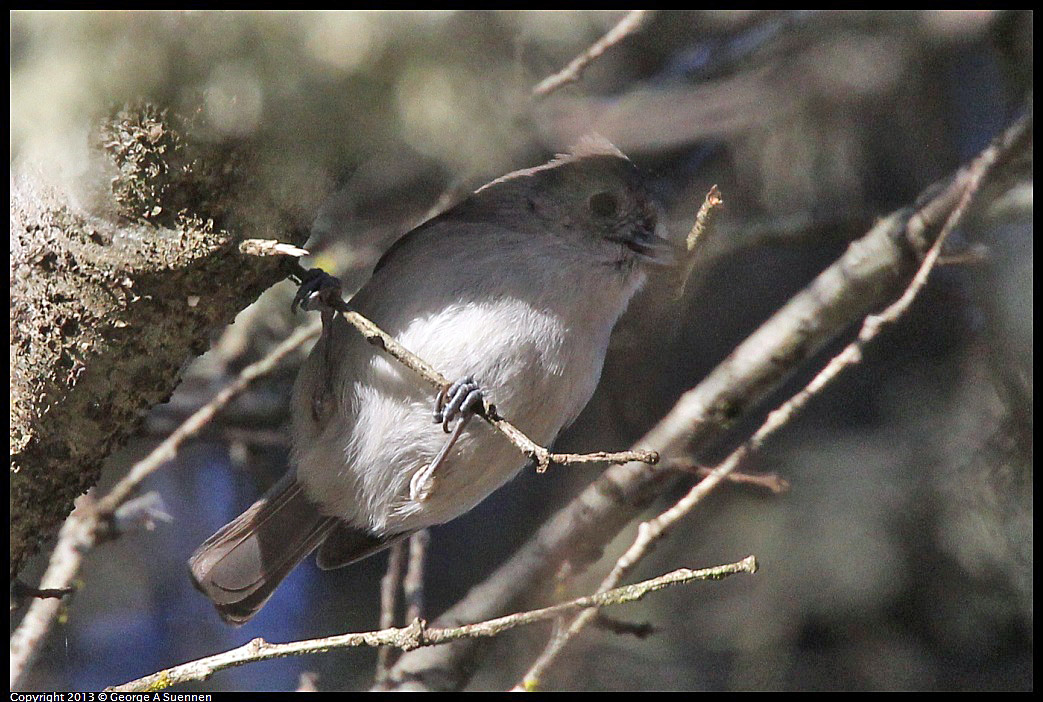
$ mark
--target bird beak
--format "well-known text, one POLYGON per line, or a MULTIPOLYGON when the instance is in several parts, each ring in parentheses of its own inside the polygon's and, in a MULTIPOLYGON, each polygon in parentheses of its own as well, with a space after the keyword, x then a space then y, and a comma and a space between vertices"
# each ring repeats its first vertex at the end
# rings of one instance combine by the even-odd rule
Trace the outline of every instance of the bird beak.
POLYGON ((679 250, 662 234, 666 231, 659 225, 653 229, 644 227, 637 227, 626 235, 607 237, 607 240, 621 244, 639 256, 642 261, 655 265, 671 266, 679 259, 679 250))

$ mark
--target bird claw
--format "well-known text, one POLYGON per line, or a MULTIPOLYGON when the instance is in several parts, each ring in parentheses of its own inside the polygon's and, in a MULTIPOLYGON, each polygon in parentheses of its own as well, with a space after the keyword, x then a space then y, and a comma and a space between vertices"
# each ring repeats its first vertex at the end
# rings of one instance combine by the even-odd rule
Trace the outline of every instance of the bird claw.
POLYGON ((437 396, 433 418, 436 423, 441 423, 445 432, 450 433, 449 425, 455 417, 474 414, 476 410, 482 407, 485 396, 472 375, 451 384, 448 388, 444 388, 437 396))
POLYGON ((410 483, 410 498, 418 503, 428 499, 434 487, 437 469, 444 463, 450 451, 459 438, 468 422, 483 405, 485 397, 472 375, 443 388, 438 394, 434 413, 434 423, 441 423, 444 431, 450 435, 440 451, 427 466, 417 471, 412 477, 410 483), (459 416, 461 421, 451 431, 448 425, 459 416))
POLYGON ((329 306, 330 301, 341 296, 341 284, 339 279, 317 268, 312 268, 303 276, 298 290, 291 305, 291 311, 295 313, 299 307, 307 311, 318 309, 324 306, 329 306))

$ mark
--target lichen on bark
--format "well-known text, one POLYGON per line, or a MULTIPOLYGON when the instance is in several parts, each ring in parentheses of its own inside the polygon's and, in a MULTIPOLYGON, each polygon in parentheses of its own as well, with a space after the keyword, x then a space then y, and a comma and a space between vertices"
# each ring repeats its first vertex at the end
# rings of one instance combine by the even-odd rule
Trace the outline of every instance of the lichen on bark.
POLYGON ((254 144, 248 139, 225 140, 206 133, 205 127, 145 104, 120 110, 94 133, 86 181, 71 189, 44 176, 33 164, 18 164, 12 169, 10 342, 11 346, 11 577, 53 533, 71 509, 73 500, 97 482, 103 459, 127 440, 151 406, 168 400, 186 363, 209 348, 210 335, 226 326, 265 289, 283 277, 277 259, 242 256, 237 245, 241 238, 270 237, 301 245, 307 229, 306 214, 324 194, 316 177, 295 191, 293 201, 280 202, 258 177, 254 144))

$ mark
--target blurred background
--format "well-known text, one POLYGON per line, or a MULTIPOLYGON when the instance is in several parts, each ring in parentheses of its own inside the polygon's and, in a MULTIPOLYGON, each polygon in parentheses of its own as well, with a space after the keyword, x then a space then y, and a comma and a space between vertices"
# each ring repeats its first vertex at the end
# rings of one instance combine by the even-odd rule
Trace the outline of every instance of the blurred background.
MULTIPOLYGON (((11 14, 11 163, 46 162, 75 179, 90 163, 80 158, 93 123, 114 106, 144 98, 203 119, 213 139, 249 137, 263 156, 258 182, 276 191, 289 171, 330 175, 337 186, 314 217, 307 262, 340 275, 348 291, 362 285, 383 249, 426 216, 507 171, 539 164, 591 130, 607 136, 649 173, 674 237, 684 238, 710 185, 719 185, 726 204, 681 296, 671 280, 652 281, 619 323, 596 398, 556 446, 572 451, 626 449, 737 345, 874 223, 976 154, 1032 101, 1032 12, 657 12, 591 65, 579 81, 540 99, 531 90, 619 22, 625 12, 455 12, 296 13, 18 12, 11 14)), ((643 639, 589 627, 552 667, 543 687, 573 690, 1032 689, 1032 177, 1028 167, 989 190, 948 246, 954 262, 939 269, 908 315, 742 470, 777 473, 792 484, 784 495, 734 483, 722 486, 640 565, 633 579, 758 556, 758 575, 673 588, 607 614, 654 630, 643 639)), ((239 630, 226 627, 188 579, 186 559, 201 542, 260 495, 287 467, 286 403, 299 358, 258 383, 142 488, 160 493, 173 520, 105 544, 91 553, 78 591, 28 679, 29 689, 95 690, 263 637, 281 641, 377 628, 384 554, 339 571, 321 572, 309 560, 291 576, 257 617, 239 630)), ((604 468, 591 466, 522 474, 463 518, 433 530, 426 579, 426 616, 431 620, 481 580, 604 468)), ((139 437, 109 462, 102 491, 242 368, 307 320, 288 312, 295 286, 285 281, 266 292, 193 363, 171 401, 152 410, 139 437)), ((183 690, 294 690, 303 671, 315 672, 320 689, 366 689, 372 682, 376 652, 358 650, 256 664, 223 672, 183 690)), ((515 684, 545 643, 550 626, 534 626, 490 641, 470 688, 504 690, 515 684)), ((603 561, 565 585, 559 597, 590 593, 633 536, 633 527, 612 544, 603 561)), ((762 419, 769 403, 746 419, 702 464, 720 458, 762 419)), ((774 397, 777 402, 801 385, 849 339, 839 339, 774 397)), ((22 578, 35 583, 46 561, 38 556, 22 578)), ((662 497, 663 510, 684 492, 662 497)))

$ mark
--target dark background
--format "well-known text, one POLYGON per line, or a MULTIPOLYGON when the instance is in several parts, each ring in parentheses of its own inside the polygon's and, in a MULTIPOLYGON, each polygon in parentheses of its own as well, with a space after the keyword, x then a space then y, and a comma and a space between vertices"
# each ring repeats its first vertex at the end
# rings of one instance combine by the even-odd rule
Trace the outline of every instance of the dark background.
MULTIPOLYGON (((559 450, 621 449, 640 436, 742 340, 873 224, 977 153, 1032 100, 1032 13, 932 12, 661 12, 591 66, 580 81, 543 100, 530 100, 531 86, 560 68, 619 20, 621 12, 281 13, 14 13, 11 18, 11 158, 48 158, 75 173, 74 149, 91 120, 114 102, 144 95, 203 111, 215 131, 263 133, 273 153, 338 171, 339 187, 315 217, 309 261, 341 275, 349 291, 362 283, 382 250, 431 210, 510 170, 538 164, 588 131, 600 131, 650 173, 675 237, 683 238, 710 184, 718 184, 727 203, 681 298, 661 280, 638 297, 616 331, 601 386, 587 411, 558 441, 559 450)), ((778 473, 792 484, 782 496, 749 486, 723 485, 644 561, 632 579, 758 556, 758 574, 670 589, 608 614, 655 627, 643 640, 590 627, 568 648, 544 681, 546 689, 831 689, 1032 689, 1032 183, 1030 174, 988 194, 948 248, 971 261, 940 267, 908 315, 742 470, 778 473)), ((189 582, 185 561, 198 544, 253 500, 287 468, 286 401, 299 359, 259 383, 142 488, 160 492, 173 521, 101 546, 91 554, 66 619, 54 629, 28 681, 30 689, 97 689, 263 637, 279 641, 378 628, 378 585, 386 555, 331 573, 304 563, 255 619, 241 629, 227 628, 189 582)), ((596 465, 523 474, 464 517, 433 531, 426 580, 427 618, 433 618, 480 581, 600 470, 596 465)), ((233 374, 305 320, 288 314, 294 286, 282 282, 244 312, 191 367, 171 403, 153 409, 140 436, 110 461, 102 491, 233 374)), ((372 680, 375 651, 355 650, 245 666, 184 689, 294 690, 302 671, 315 671, 320 689, 366 689, 372 680)), ((492 640, 470 688, 504 690, 515 683, 544 645, 550 627, 536 626, 492 640)), ((569 597, 589 593, 632 539, 633 526, 594 568, 564 586, 569 597)), ((703 463, 721 457, 763 418, 769 403, 744 421, 703 463)), ((796 389, 849 339, 840 339, 798 374, 775 400, 796 389)), ((40 556, 26 579, 43 570, 40 556)), ((663 510, 683 493, 662 498, 663 510)))

